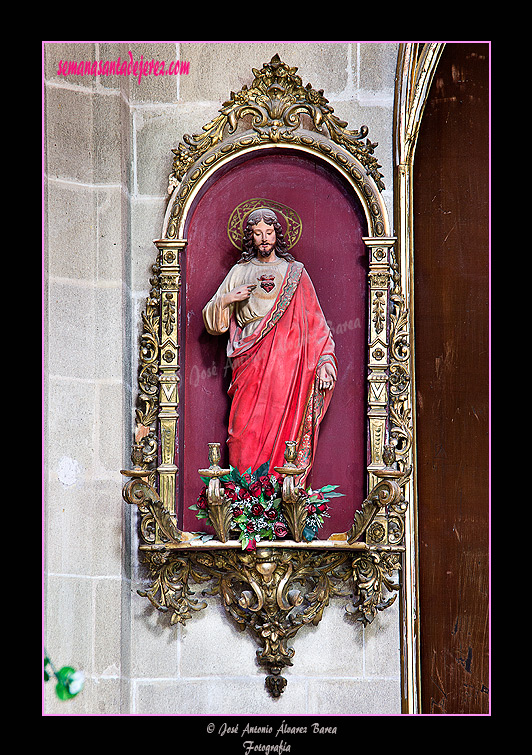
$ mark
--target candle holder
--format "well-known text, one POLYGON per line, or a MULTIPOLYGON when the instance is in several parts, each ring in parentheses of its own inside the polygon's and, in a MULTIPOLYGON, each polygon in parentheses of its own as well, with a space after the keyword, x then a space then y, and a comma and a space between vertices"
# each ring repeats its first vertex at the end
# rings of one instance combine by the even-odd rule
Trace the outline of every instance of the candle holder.
POLYGON ((293 539, 297 542, 303 541, 303 531, 306 523, 307 515, 307 499, 303 491, 298 488, 296 484, 295 478, 300 476, 305 472, 306 467, 298 468, 295 463, 297 452, 295 441, 286 441, 285 448, 285 465, 282 467, 274 467, 275 471, 284 476, 282 490, 282 510, 289 527, 293 539))
POLYGON ((214 529, 217 539, 225 544, 229 538, 229 533, 231 522, 231 501, 223 494, 223 488, 219 478, 230 473, 230 469, 224 469, 218 466, 221 458, 220 447, 220 443, 208 443, 209 450, 208 455, 210 465, 208 469, 203 469, 197 470, 202 477, 209 477, 209 482, 207 488, 207 508, 210 522, 214 529))

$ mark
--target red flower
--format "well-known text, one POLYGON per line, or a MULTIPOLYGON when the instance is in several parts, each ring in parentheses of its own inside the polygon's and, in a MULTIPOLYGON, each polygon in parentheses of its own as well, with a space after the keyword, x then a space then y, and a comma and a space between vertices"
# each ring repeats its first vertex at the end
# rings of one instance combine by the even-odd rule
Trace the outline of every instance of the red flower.
POLYGON ((246 526, 246 530, 249 532, 253 532, 254 530, 254 526, 253 522, 248 522, 246 526))
POLYGON ((252 507, 251 511, 254 516, 258 516, 263 513, 264 509, 264 507, 259 503, 255 503, 252 507))
POLYGON ((277 518, 277 513, 275 509, 271 508, 265 512, 265 516, 271 521, 277 518))
POLYGON ((255 550, 256 548, 256 543, 255 539, 250 539, 245 549, 246 550, 255 550))
POLYGON ((316 508, 314 505, 310 504, 308 504, 306 508, 309 513, 315 513, 316 509, 316 508))
POLYGON ((243 510, 241 508, 237 507, 236 506, 233 510, 233 516, 238 517, 236 516, 240 516, 243 514, 243 510))
POLYGON ((241 475, 241 479, 247 484, 245 485, 249 485, 251 481, 251 477, 249 473, 243 473, 245 474, 241 475))
POLYGON ((252 496, 250 494, 245 488, 240 488, 238 495, 239 500, 250 500, 252 496))
POLYGON ((275 492, 273 485, 269 482, 263 486, 263 491, 265 496, 270 498, 274 496, 275 492))
POLYGON ((253 482, 249 487, 249 490, 251 494, 255 497, 259 497, 262 491, 262 486, 260 482, 256 481, 257 482, 253 482))
POLYGON ((227 498, 233 502, 237 499, 237 495, 236 488, 235 484, 231 482, 226 482, 228 483, 223 483, 224 492, 227 498))
POLYGON ((204 489, 200 494, 197 499, 198 508, 203 509, 207 508, 207 495, 206 488, 204 488, 204 489))
POLYGON ((317 507, 320 512, 323 512, 327 510, 328 508, 327 504, 325 503, 321 503, 323 504, 319 504, 317 507))
POLYGON ((287 535, 288 531, 286 527, 283 523, 277 521, 274 525, 274 532, 276 536, 280 538, 284 538, 287 535))

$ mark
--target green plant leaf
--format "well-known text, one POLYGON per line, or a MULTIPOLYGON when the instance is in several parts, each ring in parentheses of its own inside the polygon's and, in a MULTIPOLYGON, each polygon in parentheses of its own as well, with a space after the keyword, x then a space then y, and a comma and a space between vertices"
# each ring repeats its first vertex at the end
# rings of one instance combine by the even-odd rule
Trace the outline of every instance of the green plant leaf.
POLYGON ((56 685, 56 694, 59 699, 64 700, 72 699, 77 693, 72 694, 69 690, 69 684, 75 671, 75 669, 71 667, 65 666, 58 671, 56 676, 58 681, 56 685))
POLYGON ((230 476, 231 480, 232 480, 240 485, 241 479, 240 475, 237 468, 231 467, 231 471, 230 476))
POLYGON ((258 468, 254 474, 255 479, 259 479, 259 477, 268 475, 270 461, 269 463, 269 460, 263 464, 258 468))
POLYGON ((324 498, 328 499, 338 497, 343 497, 346 495, 345 494, 334 492, 327 492, 323 494, 324 496, 324 498))
POLYGON ((200 478, 204 483, 207 487, 210 481, 210 478, 208 477, 200 476, 200 478))
POLYGON ((339 485, 326 485, 321 488, 320 487, 320 492, 324 493, 327 492, 335 490, 338 486, 339 485))
POLYGON ((306 541, 310 541, 314 539, 316 537, 316 533, 317 531, 307 525, 307 526, 304 527, 303 532, 303 537, 306 541))

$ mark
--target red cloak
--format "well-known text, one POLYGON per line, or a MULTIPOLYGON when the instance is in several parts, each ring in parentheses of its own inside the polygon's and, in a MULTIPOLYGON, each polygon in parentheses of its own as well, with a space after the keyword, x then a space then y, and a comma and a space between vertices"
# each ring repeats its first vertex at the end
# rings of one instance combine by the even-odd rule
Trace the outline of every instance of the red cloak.
POLYGON ((285 440, 297 440, 296 466, 307 468, 299 483, 303 484, 310 471, 316 448, 319 426, 331 399, 332 390, 319 391, 317 378, 320 366, 328 360, 337 369, 334 343, 310 278, 301 263, 292 261, 289 265, 278 296, 269 314, 265 316, 253 334, 241 341, 241 330, 232 316, 230 326, 230 346, 233 374, 228 394, 232 399, 228 430, 229 462, 242 473, 249 469, 253 472, 266 461, 270 461, 270 471, 284 464, 285 440))

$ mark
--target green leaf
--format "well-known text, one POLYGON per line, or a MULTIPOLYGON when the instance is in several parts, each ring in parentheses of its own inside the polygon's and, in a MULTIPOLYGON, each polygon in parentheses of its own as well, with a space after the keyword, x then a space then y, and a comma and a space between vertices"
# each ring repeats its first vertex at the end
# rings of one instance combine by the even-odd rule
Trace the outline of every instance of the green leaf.
POLYGON ((319 490, 323 493, 335 490, 338 486, 339 485, 325 485, 319 490))
POLYGON ((207 487, 210 481, 210 478, 208 477, 200 476, 200 478, 204 483, 207 487))
POLYGON ((229 476, 231 480, 239 484, 241 484, 241 478, 237 468, 230 466, 231 471, 229 476))
POLYGON ((343 497, 346 495, 345 494, 334 492, 326 492, 328 493, 324 493, 324 498, 328 499, 338 497, 343 497))
POLYGON ((197 505, 195 504, 192 505, 188 507, 190 510, 197 511, 198 509, 197 505))
POLYGON ((58 698, 62 700, 68 700, 73 698, 77 693, 71 694, 68 688, 68 685, 72 677, 75 672, 74 668, 65 666, 58 671, 56 676, 57 676, 58 681, 56 685, 56 693, 58 698))
POLYGON ((268 475, 270 461, 269 463, 269 460, 263 464, 258 468, 254 474, 255 478, 258 479, 259 477, 268 475))
POLYGON ((316 530, 308 526, 305 526, 303 530, 303 537, 306 541, 310 541, 314 539, 316 535, 316 530))

